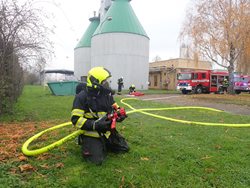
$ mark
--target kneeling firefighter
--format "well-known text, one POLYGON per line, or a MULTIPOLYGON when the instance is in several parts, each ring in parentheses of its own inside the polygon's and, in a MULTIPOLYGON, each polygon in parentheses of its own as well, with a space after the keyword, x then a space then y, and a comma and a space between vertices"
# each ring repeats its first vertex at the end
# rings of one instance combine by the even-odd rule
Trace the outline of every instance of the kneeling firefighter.
POLYGON ((112 91, 109 85, 109 81, 111 77, 111 73, 106 69, 102 67, 94 67, 88 72, 86 89, 82 90, 79 94, 76 95, 74 100, 73 105, 71 116, 71 121, 76 127, 85 131, 86 132, 78 137, 78 141, 82 148, 82 154, 85 159, 98 165, 102 164, 102 163, 106 156, 108 151, 110 151, 118 153, 123 152, 127 152, 129 149, 128 145, 124 138, 118 133, 115 127, 115 123, 123 121, 127 116, 124 108, 120 108, 115 102, 112 95, 112 91))

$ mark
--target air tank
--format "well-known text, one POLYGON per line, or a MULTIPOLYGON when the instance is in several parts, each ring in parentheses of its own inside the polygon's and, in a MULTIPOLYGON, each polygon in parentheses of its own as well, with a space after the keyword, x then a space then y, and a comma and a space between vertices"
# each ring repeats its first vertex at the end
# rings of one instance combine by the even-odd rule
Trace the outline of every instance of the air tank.
POLYGON ((131 84, 135 85, 137 89, 148 89, 149 61, 149 38, 146 33, 135 14, 130 4, 130 0, 113 0, 111 7, 110 7, 94 33, 93 33, 91 41, 91 67, 102 66, 106 68, 111 71, 112 75, 112 80, 111 87, 116 90, 117 86, 117 82, 118 78, 123 77, 124 79, 124 88, 128 89, 131 84))

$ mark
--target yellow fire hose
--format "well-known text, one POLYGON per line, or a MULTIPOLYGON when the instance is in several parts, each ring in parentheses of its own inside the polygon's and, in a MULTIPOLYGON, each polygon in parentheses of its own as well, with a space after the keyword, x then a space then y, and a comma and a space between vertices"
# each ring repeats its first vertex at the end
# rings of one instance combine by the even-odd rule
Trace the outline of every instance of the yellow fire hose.
MULTIPOLYGON (((217 126, 240 127, 250 127, 250 123, 246 124, 237 124, 219 123, 215 123, 201 122, 182 120, 158 115, 146 112, 147 111, 158 111, 169 110, 190 109, 200 109, 218 112, 222 112, 221 110, 213 109, 214 108, 198 107, 179 107, 159 108, 154 108, 136 109, 127 103, 123 102, 126 100, 137 100, 134 98, 125 98, 121 100, 121 103, 125 105, 131 109, 131 111, 128 111, 127 114, 130 114, 138 112, 147 115, 157 118, 175 122, 193 125, 217 126)), ((28 147, 30 143, 37 139, 42 135, 48 132, 67 126, 72 126, 72 122, 65 122, 67 123, 60 124, 40 132, 30 138, 24 143, 22 147, 22 151, 25 155, 29 156, 33 156, 41 154, 47 152, 51 150, 55 147, 62 145, 63 143, 76 137, 81 134, 84 134, 85 130, 79 130, 75 131, 67 136, 51 144, 38 149, 33 150, 29 150, 28 147)))

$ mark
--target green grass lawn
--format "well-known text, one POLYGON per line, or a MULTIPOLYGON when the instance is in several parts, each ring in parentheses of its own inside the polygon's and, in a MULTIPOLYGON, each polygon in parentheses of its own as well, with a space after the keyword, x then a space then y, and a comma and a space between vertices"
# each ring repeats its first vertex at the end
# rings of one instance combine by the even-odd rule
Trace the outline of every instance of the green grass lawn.
POLYGON ((48 87, 34 86, 26 86, 14 109, 11 114, 5 114, 4 116, 0 117, 0 121, 37 121, 44 121, 51 120, 68 121, 69 119, 71 114, 70 114, 74 97, 72 96, 56 96, 52 95, 48 87))
MULTIPOLYGON (((81 158, 79 146, 75 144, 74 140, 70 141, 46 154, 34 157, 28 157, 28 160, 23 161, 11 159, 0 164, 0 187, 116 187, 158 187, 238 187, 250 187, 250 128, 215 127, 187 125, 159 119, 139 113, 133 113, 122 123, 118 124, 118 130, 126 137, 130 147, 129 153, 119 155, 110 153, 102 166, 97 166, 87 163, 81 158), (30 164, 34 168, 29 171, 20 172, 19 165, 30 164)), ((52 127, 54 123, 61 123, 69 121, 73 96, 52 96, 48 90, 38 86, 26 86, 23 93, 16 106, 12 115, 6 115, 0 119, 0 121, 9 122, 13 121, 18 122, 25 122, 29 121, 34 122, 39 126, 39 122, 47 121, 52 127)), ((201 110, 174 110, 172 111, 157 111, 152 113, 184 120, 191 120, 208 122, 235 123, 250 123, 250 116, 231 115, 223 112, 219 113, 201 110)), ((46 145, 66 135, 73 130, 71 127, 60 130, 55 134, 51 133, 39 139, 32 147, 46 145)), ((135 100, 126 101, 135 108, 148 108, 171 107, 168 105, 155 102, 135 100)), ((120 105, 121 96, 116 100, 120 105)), ((127 111, 131 110, 126 106, 127 111)), ((37 133, 41 129, 37 129, 37 133)))

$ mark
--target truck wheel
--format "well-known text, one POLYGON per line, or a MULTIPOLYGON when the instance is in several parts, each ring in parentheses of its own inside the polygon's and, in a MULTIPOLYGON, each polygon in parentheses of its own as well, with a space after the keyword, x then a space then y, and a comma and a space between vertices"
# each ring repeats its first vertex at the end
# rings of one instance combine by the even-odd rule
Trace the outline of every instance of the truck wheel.
POLYGON ((188 94, 188 91, 186 90, 182 90, 182 94, 188 94))
POLYGON ((197 94, 201 94, 202 92, 202 87, 201 86, 197 86, 195 90, 196 95, 197 94))

